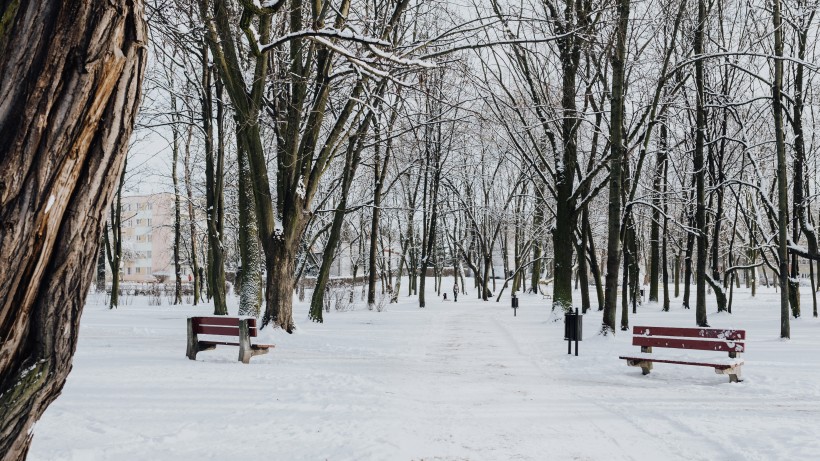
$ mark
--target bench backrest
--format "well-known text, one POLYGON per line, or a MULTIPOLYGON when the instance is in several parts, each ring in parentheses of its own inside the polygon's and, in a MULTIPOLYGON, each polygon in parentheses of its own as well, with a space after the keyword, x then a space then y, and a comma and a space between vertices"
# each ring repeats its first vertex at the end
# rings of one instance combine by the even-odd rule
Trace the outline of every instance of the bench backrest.
MULTIPOLYGON (((195 334, 201 334, 239 337, 239 323, 242 319, 234 317, 192 317, 193 330, 195 334)), ((250 318, 245 320, 247 320, 250 337, 257 337, 257 332, 256 319, 250 318)))
POLYGON ((633 328, 633 346, 703 350, 710 350, 737 353, 745 352, 745 344, 746 334, 744 330, 697 328, 659 327, 637 326, 633 328))

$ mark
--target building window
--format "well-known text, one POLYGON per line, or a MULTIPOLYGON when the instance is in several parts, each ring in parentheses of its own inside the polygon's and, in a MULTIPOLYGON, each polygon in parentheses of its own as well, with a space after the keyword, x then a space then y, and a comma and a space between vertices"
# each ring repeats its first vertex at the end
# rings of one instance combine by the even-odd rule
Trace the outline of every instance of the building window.
POLYGON ((136 274, 140 274, 141 270, 141 268, 140 267, 136 267, 136 274))
POLYGON ((127 274, 130 275, 131 275, 131 267, 128 267, 127 270, 127 274))

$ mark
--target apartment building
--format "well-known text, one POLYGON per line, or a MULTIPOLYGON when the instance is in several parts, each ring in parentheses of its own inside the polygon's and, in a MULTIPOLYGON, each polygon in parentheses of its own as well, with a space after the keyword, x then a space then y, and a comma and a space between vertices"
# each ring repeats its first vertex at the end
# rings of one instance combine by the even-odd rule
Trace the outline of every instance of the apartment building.
MULTIPOLYGON (((127 196, 122 197, 122 220, 123 260, 120 270, 121 280, 129 282, 149 282, 170 280, 174 275, 173 255, 174 195, 169 193, 159 193, 155 194, 127 196)), ((190 270, 184 267, 183 273, 186 278, 190 270)))

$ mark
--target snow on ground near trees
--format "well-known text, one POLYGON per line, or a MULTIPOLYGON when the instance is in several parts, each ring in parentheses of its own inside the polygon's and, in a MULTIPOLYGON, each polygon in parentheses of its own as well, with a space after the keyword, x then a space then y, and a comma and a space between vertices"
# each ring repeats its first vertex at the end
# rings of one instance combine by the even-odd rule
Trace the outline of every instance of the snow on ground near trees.
MULTIPOLYGON (((185 358, 187 315, 210 315, 210 307, 150 307, 143 298, 112 312, 92 297, 83 314, 79 346, 65 390, 36 426, 30 460, 226 460, 239 458, 282 460, 713 460, 813 460, 820 451, 817 434, 820 417, 820 321, 811 317, 811 297, 803 288, 804 318, 792 321, 792 341, 780 341, 778 294, 766 290, 753 300, 747 292, 735 293, 734 315, 709 312, 711 326, 748 330, 743 383, 733 384, 710 368, 659 364, 648 377, 618 358, 619 354, 636 352, 629 333, 620 331, 615 339, 597 336, 601 313, 592 311, 585 318, 580 357, 567 356, 562 323, 550 321, 548 301, 537 295, 523 295, 515 318, 507 297, 500 303, 479 301, 463 295, 457 304, 429 298, 427 309, 416 308, 416 298, 407 298, 383 312, 367 311, 359 300, 355 311, 327 313, 324 325, 307 321, 307 303, 297 305, 298 334, 272 333, 278 347, 244 365, 237 361, 238 349, 230 346, 200 353, 197 362, 185 358)), ((656 305, 644 305, 631 320, 632 325, 694 326, 694 310, 682 310, 678 298, 666 314, 656 305)))

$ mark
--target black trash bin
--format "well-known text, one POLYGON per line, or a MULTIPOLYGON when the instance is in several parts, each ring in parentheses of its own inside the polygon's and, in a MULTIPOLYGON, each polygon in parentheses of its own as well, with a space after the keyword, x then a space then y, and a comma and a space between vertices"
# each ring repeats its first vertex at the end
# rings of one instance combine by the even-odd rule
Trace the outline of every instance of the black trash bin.
POLYGON ((571 354, 572 341, 575 341, 575 355, 578 356, 578 341, 582 340, 582 324, 583 315, 579 313, 577 308, 574 313, 572 311, 565 313, 565 339, 568 343, 568 354, 571 354))

